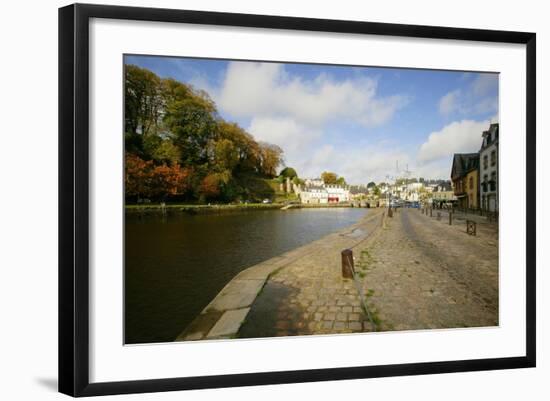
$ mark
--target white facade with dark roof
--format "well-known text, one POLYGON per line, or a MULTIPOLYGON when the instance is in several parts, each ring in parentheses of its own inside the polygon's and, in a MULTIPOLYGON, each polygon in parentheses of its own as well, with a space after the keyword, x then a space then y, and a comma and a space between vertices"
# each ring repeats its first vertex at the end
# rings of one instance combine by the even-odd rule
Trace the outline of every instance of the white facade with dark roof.
POLYGON ((498 161, 499 123, 490 124, 489 130, 483 132, 483 139, 482 146, 480 150, 480 200, 482 209, 491 212, 498 212, 499 208, 498 201, 498 183, 499 179, 498 170, 498 161))

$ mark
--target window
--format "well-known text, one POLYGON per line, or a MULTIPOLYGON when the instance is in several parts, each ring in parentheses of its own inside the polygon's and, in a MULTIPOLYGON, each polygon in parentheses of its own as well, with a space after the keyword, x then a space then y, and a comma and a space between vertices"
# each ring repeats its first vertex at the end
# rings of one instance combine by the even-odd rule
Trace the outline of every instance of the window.
POLYGON ((496 152, 494 149, 491 153, 491 166, 495 166, 497 161, 497 157, 496 152))
POLYGON ((483 165, 484 169, 487 169, 488 167, 488 155, 484 155, 483 158, 483 165))
POLYGON ((497 180, 497 176, 495 171, 494 170, 491 174, 490 189, 491 191, 495 191, 496 189, 497 180))
POLYGON ((474 182, 473 177, 470 177, 469 180, 469 188, 471 191, 474 187, 474 182))
POLYGON ((481 184, 482 190, 483 192, 487 192, 488 180, 488 175, 486 174, 483 176, 483 180, 481 184))

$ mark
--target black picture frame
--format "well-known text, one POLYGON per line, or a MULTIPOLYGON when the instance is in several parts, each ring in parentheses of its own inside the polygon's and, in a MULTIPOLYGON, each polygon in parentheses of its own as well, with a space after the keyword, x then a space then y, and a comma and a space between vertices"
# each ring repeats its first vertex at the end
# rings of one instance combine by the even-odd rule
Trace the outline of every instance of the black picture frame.
POLYGON ((258 15, 98 5, 75 4, 59 8, 59 391, 72 396, 86 396, 289 383, 472 371, 534 367, 536 363, 536 287, 536 170, 536 37, 535 33, 394 24, 258 15), (421 363, 256 373, 94 383, 89 382, 89 201, 89 118, 88 114, 89 106, 89 22, 91 18, 150 21, 211 25, 393 36, 524 44, 526 48, 526 185, 529 189, 526 194, 526 351, 525 356, 489 359, 461 360, 421 363))

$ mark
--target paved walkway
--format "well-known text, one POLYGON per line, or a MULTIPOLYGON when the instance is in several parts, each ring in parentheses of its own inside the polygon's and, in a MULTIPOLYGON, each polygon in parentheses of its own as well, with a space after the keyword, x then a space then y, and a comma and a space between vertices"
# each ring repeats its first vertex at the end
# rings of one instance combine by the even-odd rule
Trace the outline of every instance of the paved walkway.
POLYGON ((459 220, 449 227, 446 213, 439 222, 435 212, 431 218, 414 209, 403 209, 395 213, 393 218, 387 218, 385 228, 379 228, 381 218, 367 220, 350 232, 326 237, 315 244, 315 250, 287 264, 268 278, 261 292, 252 304, 236 336, 243 338, 395 330, 491 326, 498 325, 498 230, 496 224, 481 224, 475 237, 465 234, 465 221, 459 220), (361 301, 352 279, 342 279, 340 250, 353 248, 357 276, 365 294, 368 314, 361 308, 361 301))
POLYGON ((498 231, 495 224, 478 226, 478 236, 466 235, 465 221, 455 220, 452 226, 448 226, 448 218, 436 219, 435 214, 431 218, 413 209, 405 209, 397 213, 388 223, 388 229, 381 232, 365 250, 370 256, 363 261, 365 273, 364 288, 372 295, 369 302, 379 321, 378 330, 400 330, 491 326, 498 325, 498 231))

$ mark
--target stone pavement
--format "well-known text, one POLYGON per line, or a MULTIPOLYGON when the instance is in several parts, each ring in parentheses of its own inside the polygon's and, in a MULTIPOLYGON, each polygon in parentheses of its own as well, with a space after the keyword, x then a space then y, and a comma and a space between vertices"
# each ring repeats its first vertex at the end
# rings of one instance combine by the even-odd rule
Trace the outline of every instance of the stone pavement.
POLYGON ((262 291, 256 299, 237 335, 241 338, 315 334, 344 333, 368 331, 371 324, 362 311, 360 297, 352 279, 342 279, 341 250, 363 246, 381 227, 385 209, 371 209, 367 217, 359 224, 346 231, 330 235, 312 244, 315 251, 293 262, 271 275, 262 291))
MULTIPOLYGON (((351 280, 340 281, 341 272, 334 271, 332 276, 323 278, 323 262, 326 257, 333 259, 340 256, 340 250, 363 241, 382 224, 383 209, 365 210, 366 216, 356 224, 303 246, 244 270, 231 280, 189 326, 178 336, 177 341, 231 338, 236 337, 250 310, 252 305, 261 305, 264 299, 274 300, 276 304, 286 298, 280 295, 295 290, 291 288, 283 288, 278 292, 276 284, 277 280, 285 275, 278 276, 276 272, 283 269, 290 271, 296 269, 304 279, 300 278, 293 284, 299 286, 305 296, 314 303, 318 303, 320 298, 331 298, 336 300, 354 298, 349 308, 350 318, 356 319, 352 327, 361 326, 358 297, 353 291, 351 280), (313 288, 314 277, 324 280, 328 287, 323 295, 312 292, 309 288, 313 288), (270 277, 279 277, 273 279, 275 284, 271 283, 270 277)), ((286 320, 295 320, 300 327, 302 315, 286 316, 286 320)), ((273 322, 273 327, 287 327, 288 323, 273 322)), ((335 259, 329 265, 331 269, 337 264, 335 259)), ((261 324, 267 324, 268 320, 264 319, 261 324)), ((257 311, 257 306, 251 309, 257 311)), ((342 324, 335 324, 336 328, 342 324)))
POLYGON ((363 287, 370 294, 369 303, 378 318, 378 330, 402 330, 493 326, 498 325, 498 228, 496 224, 478 224, 478 236, 467 235, 465 221, 456 220, 449 227, 447 215, 438 222, 434 212, 431 218, 413 209, 399 210, 393 219, 388 219, 387 230, 382 230, 364 250, 369 258, 362 258, 359 269, 365 272, 363 287))
POLYGON ((245 319, 236 336, 243 338, 377 331, 491 326, 498 325, 498 228, 496 224, 480 224, 477 237, 466 235, 464 220, 457 220, 449 227, 446 213, 439 222, 434 212, 432 219, 416 209, 404 209, 396 212, 392 218, 387 218, 383 229, 379 218, 362 221, 361 226, 345 234, 331 235, 311 244, 314 250, 293 261, 269 276, 262 290, 250 307, 245 319), (340 250, 353 248, 357 275, 365 295, 368 315, 362 310, 360 298, 352 280, 342 279, 340 250))

